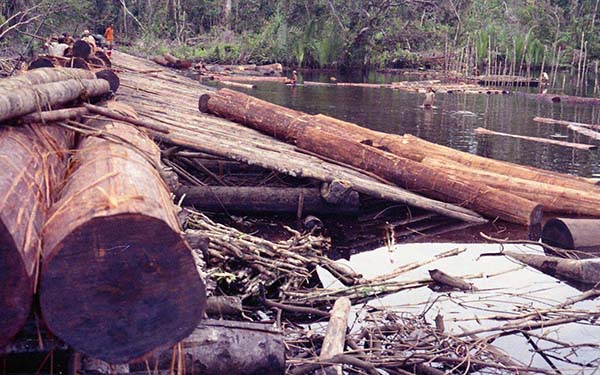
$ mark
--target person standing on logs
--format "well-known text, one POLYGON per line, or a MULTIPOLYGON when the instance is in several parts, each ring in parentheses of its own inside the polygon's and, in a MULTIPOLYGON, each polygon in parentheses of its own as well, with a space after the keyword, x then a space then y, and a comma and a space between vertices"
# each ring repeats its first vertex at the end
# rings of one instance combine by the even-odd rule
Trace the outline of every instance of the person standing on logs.
POLYGON ((93 54, 96 50, 96 43, 95 38, 91 35, 89 30, 84 30, 83 35, 81 39, 82 40, 88 43, 92 48, 92 52, 93 54))
POLYGON ((432 87, 428 87, 426 90, 425 97, 425 99, 423 103, 423 107, 426 109, 430 109, 434 106, 433 105, 435 97, 435 93, 432 87))
POLYGON ((113 47, 114 41, 114 33, 113 24, 111 23, 106 29, 104 35, 104 36, 106 40, 106 47, 108 48, 107 55, 108 57, 109 55, 110 58, 113 47))

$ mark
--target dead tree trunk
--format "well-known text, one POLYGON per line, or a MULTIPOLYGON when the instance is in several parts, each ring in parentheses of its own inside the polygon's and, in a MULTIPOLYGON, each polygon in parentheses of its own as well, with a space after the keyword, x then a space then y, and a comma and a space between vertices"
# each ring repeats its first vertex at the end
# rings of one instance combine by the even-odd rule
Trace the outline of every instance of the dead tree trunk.
POLYGON ((356 214, 359 210, 359 198, 357 194, 349 199, 338 204, 330 204, 325 201, 318 188, 291 188, 255 187, 193 186, 183 186, 178 190, 177 195, 181 196, 185 195, 184 204, 191 205, 200 210, 217 211, 281 213, 297 213, 300 207, 304 214, 356 214))
POLYGON ((0 127, 0 170, 2 174, 0 181, 0 234, 0 347, 4 346, 22 327, 28 317, 35 287, 38 268, 38 259, 44 220, 53 198, 52 193, 63 178, 67 157, 65 150, 72 148, 72 137, 63 130, 55 127, 40 127, 39 126, 0 127))
POLYGON ((311 121, 312 116, 278 106, 246 95, 223 89, 216 93, 202 95, 199 104, 201 110, 222 116, 244 124, 278 138, 297 143, 300 147, 323 156, 348 164, 373 173, 400 186, 427 196, 447 202, 458 203, 489 217, 498 217, 504 220, 530 226, 539 226, 541 222, 541 206, 534 202, 489 187, 480 183, 456 176, 445 174, 443 170, 426 167, 419 163, 376 148, 369 142, 360 143, 353 139, 353 135, 347 133, 342 136, 327 131, 311 121))
POLYGON ((67 103, 82 97, 96 97, 110 93, 110 86, 108 81, 101 79, 71 79, 66 81, 56 82, 27 87, 23 87, 18 90, 0 90, 0 121, 2 121, 38 111, 42 111, 57 105, 67 103))
POLYGON ((158 147, 140 131, 122 123, 100 120, 88 122, 113 141, 97 137, 86 137, 80 145, 64 187, 45 224, 43 256, 44 265, 41 276, 40 304, 44 318, 51 331, 77 350, 110 363, 126 363, 159 347, 173 345, 191 333, 197 325, 205 307, 205 287, 197 271, 189 246, 182 238, 170 196, 157 170, 160 154, 158 147))
MULTIPOLYGON (((159 354, 155 359, 149 358, 149 364, 157 364, 158 371, 166 371, 170 369, 176 373, 195 374, 228 374, 249 375, 253 374, 270 375, 281 375, 285 373, 285 349, 281 332, 264 324, 218 320, 208 320, 202 322, 191 335, 184 340, 179 346, 159 354), (171 366, 175 357, 175 369, 171 366)), ((147 372, 145 364, 130 365, 130 371, 142 374, 147 372)))

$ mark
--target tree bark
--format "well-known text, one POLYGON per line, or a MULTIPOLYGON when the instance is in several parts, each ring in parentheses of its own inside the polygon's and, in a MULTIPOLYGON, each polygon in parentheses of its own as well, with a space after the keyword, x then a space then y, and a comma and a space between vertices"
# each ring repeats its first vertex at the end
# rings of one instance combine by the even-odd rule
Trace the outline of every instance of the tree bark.
MULTIPOLYGON (((157 356, 158 364, 158 370, 171 370, 172 361, 175 357, 175 373, 198 374, 227 374, 250 375, 256 374, 267 375, 283 375, 285 371, 285 351, 282 333, 264 324, 207 319, 203 321, 189 337, 182 341, 179 349, 175 348, 161 353, 157 356)), ((130 371, 143 373, 147 371, 144 363, 130 365, 130 371)), ((150 358, 149 363, 155 363, 154 358, 150 358)))
POLYGON ((319 189, 315 188, 246 187, 240 186, 234 187, 216 186, 182 186, 177 192, 178 196, 185 196, 183 202, 187 205, 191 205, 202 211, 219 211, 273 213, 296 213, 301 204, 303 214, 357 214, 359 210, 359 198, 357 194, 346 201, 335 204, 327 203, 322 197, 319 189))
POLYGON ((72 148, 72 136, 60 128, 32 126, 0 127, 0 168, 2 175, 0 183, 0 240, 0 347, 4 346, 22 327, 28 317, 35 287, 38 269, 38 258, 41 245, 42 228, 55 191, 62 180, 66 167, 67 156, 66 151, 72 148))
MULTIPOLYGON (((504 220, 530 226, 539 226, 541 222, 541 206, 536 203, 457 176, 445 174, 443 170, 430 168, 416 162, 379 149, 373 146, 371 140, 356 141, 362 135, 371 135, 369 130, 358 130, 356 134, 345 132, 339 128, 325 130, 322 125, 311 121, 314 117, 300 112, 285 108, 223 88, 216 93, 202 95, 198 106, 204 112, 209 112, 244 124, 265 133, 290 142, 295 142, 302 148, 373 173, 400 186, 435 199, 463 205, 489 217, 498 217, 504 220)), ((355 125, 346 128, 360 128, 355 125)))
POLYGON ((600 282, 600 261, 596 259, 575 260, 537 254, 526 254, 507 251, 502 253, 509 256, 552 276, 564 278, 581 283, 594 285, 600 282))
MULTIPOLYGON (((166 187, 155 167, 159 165, 160 152, 157 146, 140 131, 126 124, 96 119, 87 123, 103 133, 128 141, 124 142, 108 141, 99 137, 87 137, 81 142, 64 187, 45 224, 43 256, 44 265, 41 276, 40 304, 45 321, 52 332, 77 350, 110 363, 124 363, 140 357, 159 347, 173 345, 191 333, 202 316, 205 305, 205 285, 198 274, 189 246, 182 238, 174 207, 166 187)), ((132 110, 121 106, 120 111, 132 110)))
POLYGON ((56 82, 27 87, 12 91, 4 90, 0 90, 0 121, 2 121, 38 111, 42 111, 57 105, 67 103, 82 97, 97 97, 106 94, 110 91, 110 86, 108 81, 100 79, 71 79, 66 81, 56 82))

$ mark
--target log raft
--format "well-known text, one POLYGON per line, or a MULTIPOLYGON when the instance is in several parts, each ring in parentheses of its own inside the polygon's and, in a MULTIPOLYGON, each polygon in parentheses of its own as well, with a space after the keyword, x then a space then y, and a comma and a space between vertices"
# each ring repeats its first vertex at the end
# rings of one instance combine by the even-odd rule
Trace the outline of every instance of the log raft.
POLYGON ((205 287, 198 273, 189 247, 182 238, 170 196, 157 170, 160 154, 158 147, 136 128, 118 122, 96 119, 87 124, 103 132, 129 140, 127 144, 119 144, 96 137, 88 137, 82 141, 59 199, 52 209, 44 227, 43 268, 41 275, 40 304, 45 321, 52 332, 77 350, 110 363, 124 363, 140 357, 160 346, 173 345, 191 333, 201 318, 205 304, 205 287))

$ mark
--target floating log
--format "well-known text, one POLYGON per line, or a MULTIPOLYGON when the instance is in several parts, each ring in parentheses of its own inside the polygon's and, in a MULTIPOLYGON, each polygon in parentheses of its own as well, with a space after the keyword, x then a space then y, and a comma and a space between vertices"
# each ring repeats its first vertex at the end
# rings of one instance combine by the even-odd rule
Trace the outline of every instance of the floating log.
MULTIPOLYGON (((319 359, 325 361, 336 355, 344 353, 344 346, 346 337, 346 333, 351 305, 350 299, 346 297, 342 297, 337 299, 331 311, 326 333, 320 352, 319 359)), ((326 367, 320 374, 335 374, 342 375, 342 365, 336 365, 328 368, 326 367)))
POLYGON ((582 105, 600 105, 600 98, 588 97, 584 97, 564 95, 553 94, 545 93, 547 94, 539 93, 541 94, 521 92, 516 92, 517 94, 525 97, 529 99, 551 103, 577 104, 582 105))
POLYGON ((575 143, 553 140, 542 138, 526 136, 497 132, 482 128, 477 128, 473 131, 477 134, 482 135, 489 135, 500 136, 536 142, 577 149, 584 150, 592 150, 597 149, 597 146, 595 145, 575 143))
POLYGON ((0 121, 10 119, 41 110, 45 110, 56 105, 68 103, 85 95, 85 97, 98 97, 107 94, 110 90, 110 86, 108 81, 101 79, 71 79, 71 80, 37 85, 33 87, 24 87, 18 90, 0 92, 0 121))
POLYGON ((278 63, 272 63, 274 64, 269 64, 256 66, 255 70, 261 71, 272 72, 281 72, 283 71, 283 67, 282 64, 278 63))
POLYGON ((516 195, 526 199, 537 201, 543 205, 545 212, 551 212, 555 213, 600 216, 600 189, 590 185, 587 190, 574 189, 505 175, 471 168, 452 161, 432 158, 424 158, 421 163, 435 169, 443 169, 448 173, 461 176, 516 195))
POLYGON ((359 210, 359 198, 357 194, 338 204, 331 204, 324 200, 318 188, 287 188, 265 187, 250 187, 238 186, 234 187, 218 186, 182 186, 177 192, 178 197, 182 195, 184 204, 192 206, 201 211, 221 211, 271 213, 296 213, 300 206, 304 214, 357 214, 359 210))
POLYGON ((229 76, 217 75, 213 75, 209 77, 211 80, 215 80, 219 81, 224 80, 229 81, 246 82, 277 82, 284 83, 289 79, 285 77, 277 77, 255 76, 229 76))
MULTIPOLYGON (((45 322, 51 331, 75 349, 93 357, 112 363, 124 363, 140 357, 159 347, 173 345, 187 336, 194 330, 203 314, 206 299, 204 285, 197 271, 190 248, 182 238, 174 207, 168 191, 155 167, 159 165, 160 149, 137 128, 121 123, 95 119, 87 123, 107 135, 111 134, 121 139, 127 139, 128 143, 116 143, 97 137, 87 137, 81 143, 72 163, 71 170, 57 202, 53 206, 45 225, 42 257, 44 265, 41 275, 40 303, 45 322)), ((121 105, 119 111, 132 111, 121 105)))
POLYGON ((560 173, 488 158, 463 152, 444 146, 432 143, 412 135, 405 134, 399 142, 391 142, 387 140, 382 142, 384 146, 390 148, 393 152, 409 158, 412 156, 413 160, 421 161, 425 157, 434 157, 443 160, 452 160, 465 166, 486 171, 555 185, 588 191, 593 190, 598 191, 594 181, 578 176, 560 173))
POLYGON ((52 68, 56 65, 52 59, 45 57, 39 57, 28 63, 27 70, 33 70, 41 68, 52 68))
POLYGON ((255 89, 256 87, 256 85, 252 84, 246 84, 238 82, 235 82, 223 80, 222 80, 217 81, 221 84, 228 86, 237 87, 248 89, 255 89))
POLYGON ((88 43, 82 40, 78 40, 76 41, 75 41, 72 47, 72 56, 86 60, 92 55, 93 51, 93 50, 92 46, 88 43))
POLYGON ((537 254, 526 254, 507 251, 502 253, 552 276, 564 278, 581 283, 594 285, 600 283, 600 260, 594 259, 575 260, 537 254))
POLYGON ((535 117, 533 120, 536 122, 541 123, 553 125, 559 125, 566 126, 568 129, 586 136, 593 139, 600 140, 600 133, 593 130, 600 130, 600 125, 596 125, 580 123, 539 117, 535 117))
POLYGON ((226 89, 214 93, 203 95, 200 99, 199 106, 201 110, 222 116, 252 127, 265 133, 290 142, 296 141, 300 147, 323 156, 369 171, 400 186, 439 200, 461 204, 489 217, 499 217, 504 220, 537 227, 541 222, 541 205, 460 177, 444 174, 443 170, 435 170, 413 161, 352 140, 353 136, 346 133, 343 137, 328 132, 311 121, 311 116, 285 108, 226 89))
POLYGON ((2 173, 0 180, 0 244, 0 347, 4 346, 24 325, 29 314, 37 277, 39 250, 41 246, 42 227, 53 198, 53 194, 63 177, 68 156, 65 151, 72 148, 72 136, 60 128, 27 125, 18 127, 0 127, 0 169, 2 173))
POLYGON ((539 87, 539 80, 520 76, 494 75, 490 75, 486 76, 482 76, 474 77, 480 85, 500 85, 505 86, 507 85, 514 86, 539 87))
POLYGON ((0 90, 7 90, 29 86, 70 80, 71 79, 92 79, 96 78, 93 72, 85 70, 65 68, 39 68, 18 76, 0 80, 0 90))
MULTIPOLYGON (((285 371, 285 348, 281 331, 275 329, 266 324, 207 319, 202 322, 189 337, 185 338, 179 346, 149 358, 148 363, 156 363, 158 370, 184 374, 212 374, 265 375, 283 375, 285 371), (173 367, 173 355, 176 359, 173 367)), ((130 364, 130 372, 148 373, 145 363, 130 364)))
POLYGON ((596 219, 560 218, 553 218, 547 221, 543 227, 541 239, 546 244, 563 249, 587 251, 596 253, 600 251, 600 239, 598 235, 600 232, 600 220, 596 219))

